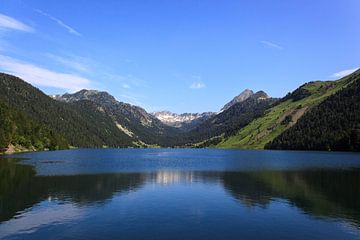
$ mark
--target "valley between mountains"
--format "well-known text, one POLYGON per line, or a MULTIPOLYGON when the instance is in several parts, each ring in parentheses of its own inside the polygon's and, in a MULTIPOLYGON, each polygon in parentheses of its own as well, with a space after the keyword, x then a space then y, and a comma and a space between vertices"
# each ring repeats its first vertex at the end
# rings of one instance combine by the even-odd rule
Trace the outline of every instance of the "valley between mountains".
POLYGON ((84 90, 71 94, 49 96, 18 77, 2 73, 0 75, 0 151, 9 153, 23 151, 65 149, 75 147, 93 148, 112 147, 194 147, 198 148, 209 147, 249 149, 280 149, 303 150, 348 151, 360 151, 360 69, 353 73, 336 81, 315 81, 304 84, 282 98, 272 98, 263 91, 254 92, 247 88, 217 112, 191 113, 176 114, 167 111, 148 113, 143 108, 119 101, 108 93, 94 90, 84 90))

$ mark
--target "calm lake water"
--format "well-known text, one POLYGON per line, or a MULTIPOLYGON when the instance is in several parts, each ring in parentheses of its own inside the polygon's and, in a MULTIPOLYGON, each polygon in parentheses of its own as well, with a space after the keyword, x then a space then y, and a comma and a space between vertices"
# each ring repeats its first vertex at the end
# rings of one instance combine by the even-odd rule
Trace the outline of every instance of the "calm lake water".
POLYGON ((74 150, 20 154, 5 158, 0 158, 0 239, 202 239, 345 239, 360 239, 360 154, 350 153, 221 150, 212 149, 80 149, 74 150))

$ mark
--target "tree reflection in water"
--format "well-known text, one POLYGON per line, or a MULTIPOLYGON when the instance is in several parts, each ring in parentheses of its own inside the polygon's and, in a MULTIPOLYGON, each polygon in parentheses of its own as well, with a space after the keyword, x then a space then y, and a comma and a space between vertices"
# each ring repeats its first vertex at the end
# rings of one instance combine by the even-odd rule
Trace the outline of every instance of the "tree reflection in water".
POLYGON ((112 199, 114 195, 139 190, 147 183, 158 185, 185 184, 199 183, 204 184, 216 184, 221 185, 241 204, 250 208, 256 206, 266 208, 272 200, 283 199, 303 210, 308 215, 320 217, 342 218, 360 227, 360 169, 336 170, 318 170, 284 171, 215 172, 167 171, 151 172, 83 175, 65 176, 37 176, 32 167, 18 164, 12 159, 1 159, 0 164, 0 222, 8 220, 16 216, 18 212, 25 210, 46 199, 65 201, 80 205, 103 204, 112 199))

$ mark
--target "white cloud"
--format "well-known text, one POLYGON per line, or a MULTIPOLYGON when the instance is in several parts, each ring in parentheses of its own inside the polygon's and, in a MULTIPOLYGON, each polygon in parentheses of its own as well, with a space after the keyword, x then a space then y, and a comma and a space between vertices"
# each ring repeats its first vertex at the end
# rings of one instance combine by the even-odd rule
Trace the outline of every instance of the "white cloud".
POLYGON ((91 81, 88 79, 75 75, 71 74, 52 71, 35 65, 24 62, 18 60, 4 55, 0 55, 0 69, 10 74, 17 76, 30 83, 41 86, 52 87, 63 89, 73 92, 85 88, 89 88, 91 81))
POLYGON ((283 47, 275 43, 269 41, 263 40, 259 42, 266 46, 272 48, 281 50, 285 49, 283 47))
POLYGON ((0 15, 0 29, 8 29, 21 31, 28 32, 32 32, 35 30, 29 26, 11 17, 1 14, 0 15))
POLYGON ((193 82, 190 86, 191 89, 200 89, 206 87, 206 85, 201 81, 195 81, 197 82, 193 82))
POLYGON ((56 55, 50 53, 46 53, 45 56, 65 66, 76 70, 82 72, 89 72, 90 68, 86 63, 88 60, 84 58, 76 56, 66 57, 64 57, 56 55))
POLYGON ((138 88, 147 88, 149 87, 148 82, 135 76, 130 74, 124 75, 120 75, 109 73, 109 71, 103 73, 104 77, 111 81, 116 82, 116 84, 121 83, 121 86, 124 88, 130 87, 132 86, 138 88))
POLYGON ((70 33, 77 36, 81 36, 81 34, 73 28, 70 26, 66 24, 59 19, 49 14, 38 9, 33 9, 33 10, 42 15, 48 18, 58 24, 59 26, 64 28, 70 33))
POLYGON ((360 68, 354 68, 352 69, 348 69, 337 72, 331 75, 331 77, 337 78, 341 78, 346 76, 354 72, 360 68))
POLYGON ((129 85, 125 83, 121 86, 126 89, 130 89, 131 88, 130 85, 129 85))

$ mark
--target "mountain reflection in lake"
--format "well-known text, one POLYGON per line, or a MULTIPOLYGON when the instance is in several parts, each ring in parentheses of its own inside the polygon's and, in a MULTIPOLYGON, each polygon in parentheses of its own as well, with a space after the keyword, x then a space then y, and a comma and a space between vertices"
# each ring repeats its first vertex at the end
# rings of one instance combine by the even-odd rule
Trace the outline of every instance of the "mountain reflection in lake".
MULTIPOLYGON (((171 170, 107 173, 84 174, 60 176, 38 176, 32 166, 18 164, 14 159, 0 159, 0 239, 110 239, 122 237, 126 239, 227 239, 249 238, 280 239, 360 239, 360 171, 356 164, 339 168, 301 168, 245 170, 209 170, 205 171, 193 170, 171 170)), ((42 162, 41 164, 59 164, 42 162)))

